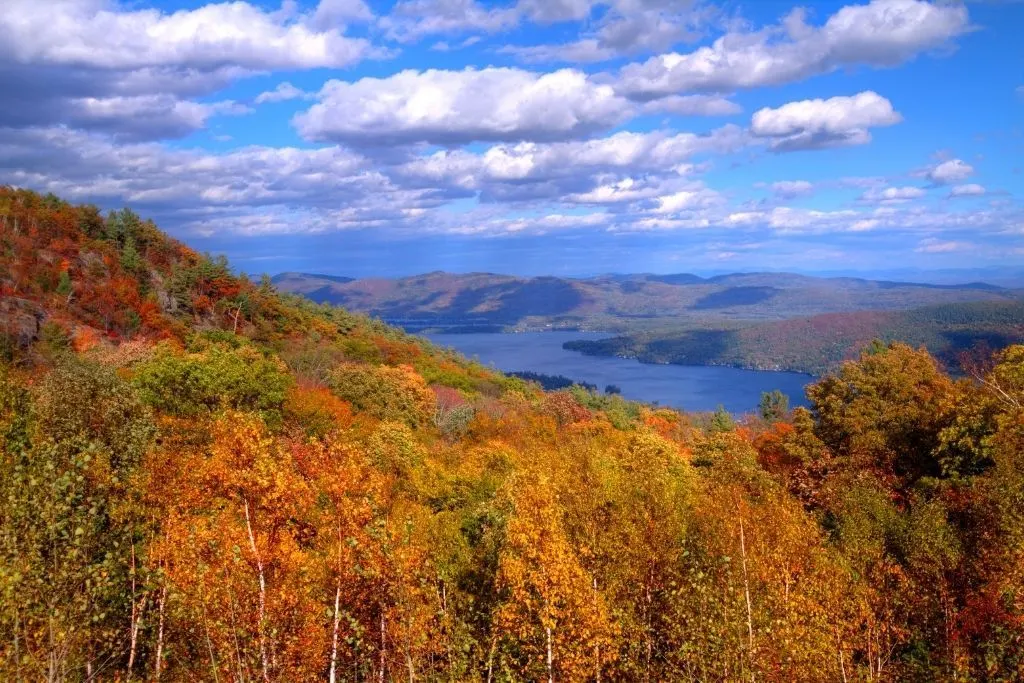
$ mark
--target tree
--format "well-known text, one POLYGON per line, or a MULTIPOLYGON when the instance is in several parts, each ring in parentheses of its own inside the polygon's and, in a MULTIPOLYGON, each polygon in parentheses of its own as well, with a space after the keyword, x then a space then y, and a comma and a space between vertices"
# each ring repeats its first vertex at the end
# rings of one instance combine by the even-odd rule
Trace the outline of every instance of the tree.
POLYGON ((0 596, 13 610, 0 610, 0 675, 5 677, 55 680, 105 677, 126 663, 129 648, 123 646, 133 627, 134 597, 129 591, 132 554, 140 523, 129 507, 132 479, 153 434, 150 414, 133 390, 109 368, 67 357, 36 387, 30 408, 24 396, 0 388, 0 404, 14 402, 25 415, 7 426, 0 463, 0 568, 0 596))
POLYGON ((875 468, 881 473, 898 477, 904 481, 912 481, 923 476, 939 476, 943 473, 934 452, 938 446, 940 433, 950 422, 949 401, 954 385, 925 350, 915 350, 903 344, 894 344, 883 350, 875 348, 861 356, 859 361, 846 363, 836 375, 828 376, 807 389, 817 423, 817 432, 822 441, 838 455, 849 460, 852 466, 860 465, 875 468))
POLYGON ((789 399, 787 395, 777 389, 770 392, 762 392, 759 407, 759 414, 765 421, 770 423, 780 421, 787 415, 789 406, 789 399))
POLYGON ((711 416, 709 427, 709 431, 714 432, 727 432, 735 429, 735 423, 729 412, 720 404, 711 416))
POLYGON ((608 650, 610 632, 607 609, 601 596, 592 591, 592 579, 581 566, 562 530, 556 502, 549 483, 543 476, 526 475, 510 483, 511 512, 499 561, 496 588, 503 599, 493 619, 504 665, 514 676, 534 680, 583 680, 604 667, 599 652, 608 650))
POLYGON ((70 298, 70 296, 73 290, 72 283, 68 271, 65 269, 61 271, 58 285, 56 291, 59 295, 70 298))

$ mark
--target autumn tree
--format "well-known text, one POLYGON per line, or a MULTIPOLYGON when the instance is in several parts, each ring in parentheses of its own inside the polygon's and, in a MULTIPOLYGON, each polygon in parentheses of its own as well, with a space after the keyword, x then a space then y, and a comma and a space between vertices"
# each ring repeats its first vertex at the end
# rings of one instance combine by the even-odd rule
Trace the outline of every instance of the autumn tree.
POLYGON ((602 670, 604 662, 593 659, 609 644, 610 628, 606 606, 600 595, 591 590, 592 579, 579 563, 562 530, 557 503, 549 482, 542 476, 525 475, 509 483, 511 511, 500 556, 496 586, 502 601, 494 618, 502 666, 515 676, 535 680, 587 680, 602 670))

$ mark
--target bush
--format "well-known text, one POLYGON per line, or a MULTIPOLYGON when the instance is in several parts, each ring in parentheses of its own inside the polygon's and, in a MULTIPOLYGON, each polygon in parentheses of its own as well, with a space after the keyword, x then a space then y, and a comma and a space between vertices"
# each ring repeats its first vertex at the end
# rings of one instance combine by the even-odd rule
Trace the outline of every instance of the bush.
POLYGON ((195 416, 227 408, 237 410, 260 412, 270 426, 281 422, 281 409, 292 381, 284 365, 277 358, 268 358, 252 347, 233 349, 213 345, 206 351, 199 353, 180 352, 170 345, 160 345, 150 360, 137 367, 134 381, 145 401, 160 411, 180 416, 195 416))
POLYGON ((421 376, 408 366, 375 366, 350 362, 339 365, 330 375, 328 384, 337 396, 379 419, 403 423, 414 428, 425 426, 432 419, 436 404, 434 395, 421 376))

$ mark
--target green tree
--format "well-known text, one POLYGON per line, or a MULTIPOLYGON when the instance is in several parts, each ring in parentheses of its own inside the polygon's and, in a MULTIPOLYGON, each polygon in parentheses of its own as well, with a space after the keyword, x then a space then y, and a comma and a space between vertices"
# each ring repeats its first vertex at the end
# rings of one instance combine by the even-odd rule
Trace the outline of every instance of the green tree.
POLYGON ((67 270, 62 270, 60 274, 56 291, 59 295, 67 297, 72 293, 73 288, 70 276, 67 270))
POLYGON ((735 429, 735 423, 729 412, 725 410, 724 406, 719 405, 714 412, 711 417, 708 429, 711 432, 727 432, 735 429))
POLYGON ((789 406, 789 399, 787 395, 777 389, 770 392, 762 392, 759 407, 759 413, 764 420, 770 423, 784 419, 788 412, 789 406))

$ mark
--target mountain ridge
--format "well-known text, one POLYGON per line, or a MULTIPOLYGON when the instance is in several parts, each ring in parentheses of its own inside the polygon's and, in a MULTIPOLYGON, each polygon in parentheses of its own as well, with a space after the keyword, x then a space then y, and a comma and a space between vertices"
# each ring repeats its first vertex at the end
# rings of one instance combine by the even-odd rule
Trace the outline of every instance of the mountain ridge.
POLYGON ((478 272, 461 274, 438 271, 400 278, 350 278, 297 273, 280 274, 274 281, 281 290, 304 295, 318 302, 336 304, 414 329, 485 326, 509 329, 547 329, 552 327, 626 331, 697 319, 731 323, 786 319, 791 317, 864 310, 902 310, 930 305, 992 300, 1013 300, 1017 291, 979 281, 956 285, 841 277, 823 278, 801 274, 760 272, 719 275, 706 278, 691 274, 613 274, 582 278, 547 276, 526 277, 478 272))

